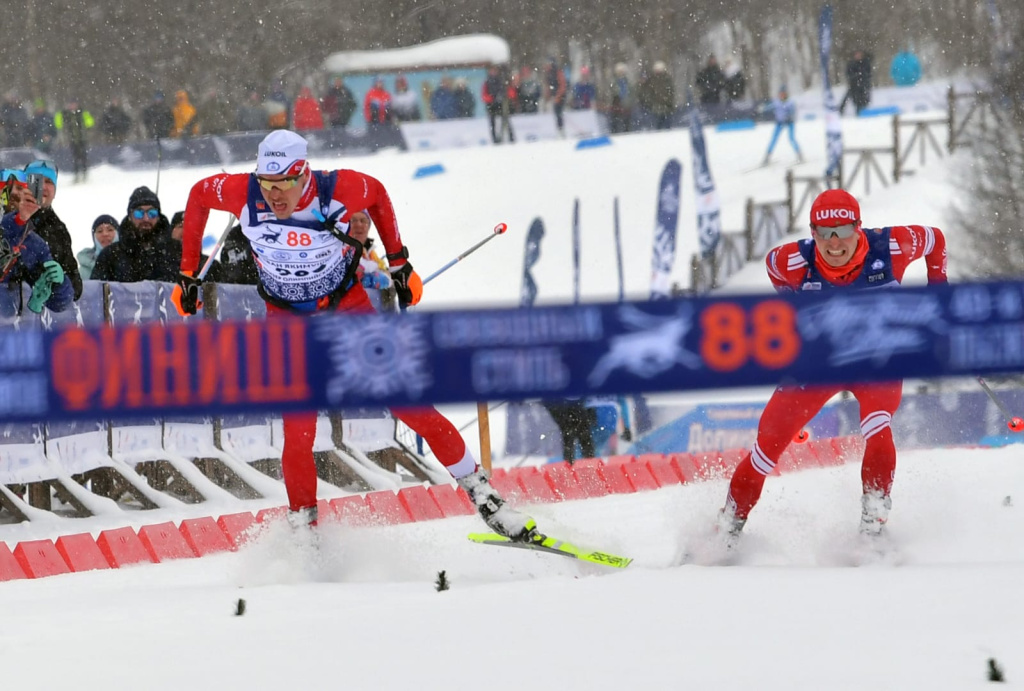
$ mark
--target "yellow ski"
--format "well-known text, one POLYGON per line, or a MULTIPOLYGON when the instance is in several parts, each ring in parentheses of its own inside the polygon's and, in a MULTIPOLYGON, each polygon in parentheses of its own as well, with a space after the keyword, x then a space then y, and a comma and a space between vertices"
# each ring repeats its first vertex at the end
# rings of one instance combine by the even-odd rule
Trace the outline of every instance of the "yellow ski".
POLYGON ((632 562, 631 558, 615 555, 600 551, 589 551, 565 541, 539 534, 534 541, 528 542, 513 541, 506 537, 496 533, 472 533, 467 537, 473 542, 484 544, 517 548, 545 552, 615 568, 625 568, 632 562))

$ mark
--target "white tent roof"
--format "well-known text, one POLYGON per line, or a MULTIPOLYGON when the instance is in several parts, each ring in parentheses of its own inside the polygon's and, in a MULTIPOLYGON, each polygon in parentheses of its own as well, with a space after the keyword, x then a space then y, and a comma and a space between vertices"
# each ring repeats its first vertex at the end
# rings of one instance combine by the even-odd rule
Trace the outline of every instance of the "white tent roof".
POLYGON ((438 68, 474 64, 502 64, 510 61, 510 52, 507 42, 500 37, 488 34, 475 34, 442 39, 410 47, 376 51, 350 51, 334 53, 326 58, 323 64, 326 72, 333 73, 409 70, 434 67, 438 68))

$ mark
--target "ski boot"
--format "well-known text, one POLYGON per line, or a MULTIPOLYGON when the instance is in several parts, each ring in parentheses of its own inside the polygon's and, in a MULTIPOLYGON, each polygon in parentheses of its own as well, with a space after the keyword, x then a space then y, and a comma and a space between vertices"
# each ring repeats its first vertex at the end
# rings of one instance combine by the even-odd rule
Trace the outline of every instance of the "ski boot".
POLYGON ((859 531, 863 536, 876 537, 883 534, 891 506, 891 497, 876 491, 868 491, 861 496, 862 512, 859 531))
POLYGON ((456 480, 460 487, 465 490, 485 523, 495 532, 516 542, 531 542, 542 538, 533 519, 509 507, 492 486, 483 469, 479 465, 474 472, 456 480))
POLYGON ((732 551, 736 546, 746 522, 746 518, 741 518, 736 515, 736 504, 730 496, 726 501, 726 505, 720 510, 714 530, 721 540, 723 545, 727 551, 732 551))

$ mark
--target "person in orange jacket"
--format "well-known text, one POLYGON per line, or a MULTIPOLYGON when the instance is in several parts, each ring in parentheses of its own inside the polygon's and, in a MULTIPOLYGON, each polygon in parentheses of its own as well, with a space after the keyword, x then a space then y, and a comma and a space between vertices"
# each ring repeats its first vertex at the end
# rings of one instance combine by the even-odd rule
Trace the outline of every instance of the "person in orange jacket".
POLYGON ((193 136, 198 135, 199 131, 196 108, 190 101, 187 91, 183 90, 178 90, 175 95, 175 105, 172 109, 174 121, 174 127, 170 136, 177 138, 193 136))

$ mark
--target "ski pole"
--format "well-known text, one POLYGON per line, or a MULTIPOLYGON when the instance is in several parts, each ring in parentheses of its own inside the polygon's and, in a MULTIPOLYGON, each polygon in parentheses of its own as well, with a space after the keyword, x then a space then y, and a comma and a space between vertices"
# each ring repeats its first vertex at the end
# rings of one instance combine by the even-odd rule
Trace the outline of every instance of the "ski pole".
POLYGON ((200 271, 196 278, 203 279, 211 269, 217 255, 226 241, 227 237, 235 223, 234 216, 229 214, 228 223, 217 242, 212 249, 200 271))
POLYGON ((507 225, 504 223, 500 223, 494 227, 492 234, 462 253, 429 276, 421 282, 425 285, 435 278, 478 249, 495 237, 504 234, 507 230, 507 225))
POLYGON ((1024 431, 1024 421, 1021 417, 1012 415, 988 384, 981 376, 977 376, 977 380, 985 392, 1001 412, 1007 420, 1007 425, 1010 430, 1014 432, 1019 432, 1024 431))

